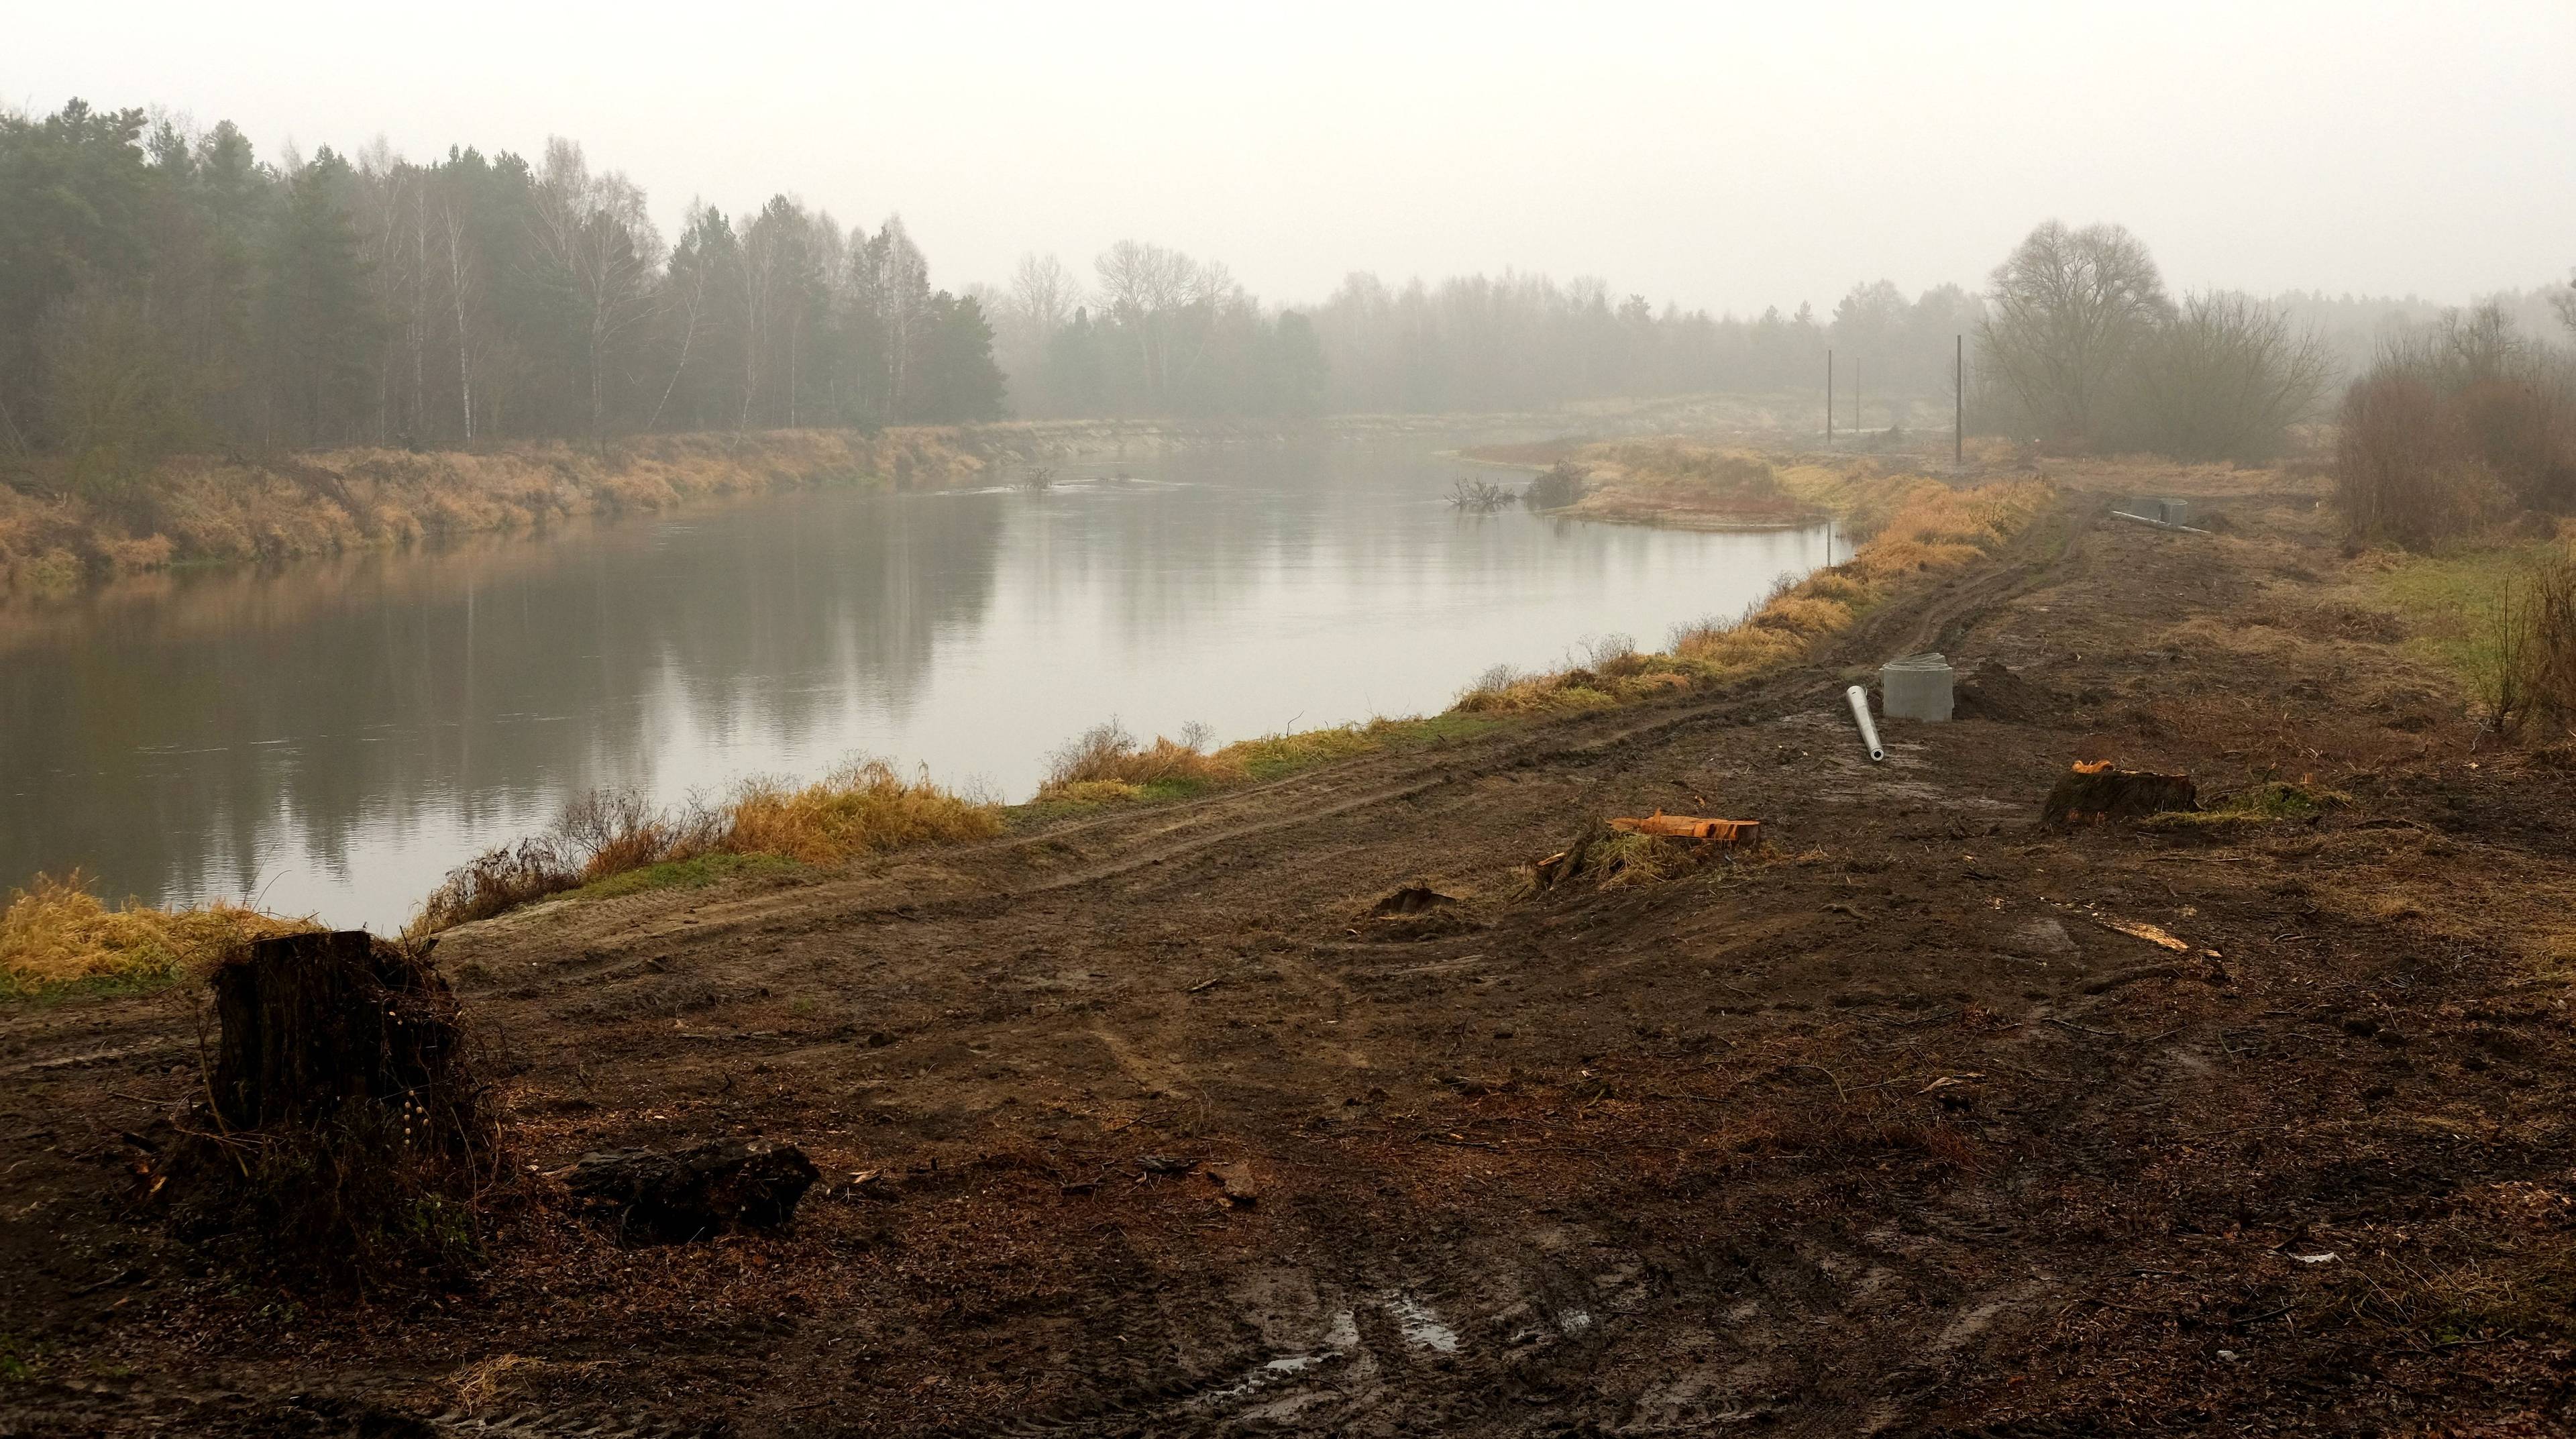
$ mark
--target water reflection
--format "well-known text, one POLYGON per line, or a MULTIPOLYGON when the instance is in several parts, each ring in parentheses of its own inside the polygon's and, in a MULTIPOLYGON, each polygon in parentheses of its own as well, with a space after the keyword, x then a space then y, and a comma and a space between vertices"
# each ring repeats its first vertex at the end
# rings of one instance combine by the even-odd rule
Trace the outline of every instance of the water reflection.
POLYGON ((1054 490, 905 495, 803 494, 422 554, 364 556, 281 571, 168 576, 54 606, 0 610, 0 877, 85 864, 113 890, 164 900, 243 894, 344 922, 395 924, 449 865, 485 844, 543 824, 572 792, 612 784, 672 797, 756 772, 813 775, 855 749, 926 763, 939 778, 1025 796, 1052 745, 1113 712, 1143 733, 1201 719, 1223 738, 1437 707, 1490 663, 1554 663, 1584 637, 1621 631, 1651 645, 1675 622, 1738 611, 1779 575, 1825 561, 1823 530, 1708 536, 1451 511, 1440 498, 1460 468, 1422 450, 1340 446, 1250 446, 1150 461, 1066 466, 1054 490))

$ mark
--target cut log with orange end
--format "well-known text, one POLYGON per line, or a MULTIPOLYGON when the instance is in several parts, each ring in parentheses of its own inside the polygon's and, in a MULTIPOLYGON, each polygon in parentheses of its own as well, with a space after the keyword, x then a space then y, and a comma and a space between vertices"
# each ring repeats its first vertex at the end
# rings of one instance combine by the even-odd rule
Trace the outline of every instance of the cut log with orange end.
POLYGON ((1641 818, 1618 817, 1608 820, 1614 830, 1664 837, 1698 839, 1733 844, 1753 841, 1757 837, 1760 821, 1667 815, 1659 809, 1649 816, 1641 818))

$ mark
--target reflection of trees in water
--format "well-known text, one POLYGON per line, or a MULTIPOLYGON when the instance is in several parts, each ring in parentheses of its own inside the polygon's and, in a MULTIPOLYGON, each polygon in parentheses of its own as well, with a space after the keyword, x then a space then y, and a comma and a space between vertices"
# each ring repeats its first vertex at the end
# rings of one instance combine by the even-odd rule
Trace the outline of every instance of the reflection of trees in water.
MULTIPOLYGON (((372 555, 266 575, 240 572, 174 578, 161 596, 116 592, 0 628, 0 883, 81 861, 121 888, 244 889, 284 846, 344 875, 353 846, 391 833, 504 833, 544 819, 567 792, 599 784, 670 790, 734 767, 680 748, 691 741, 800 752, 847 729, 853 710, 904 726, 947 650, 1000 634, 994 605, 1075 622, 1096 612, 1109 640, 1142 657, 1260 631, 1239 620, 1290 572, 1308 571, 1311 594, 1380 607, 1388 624, 1419 623, 1416 604, 1472 605, 1538 589, 1562 597, 1604 591, 1603 576, 1660 573, 1689 542, 1669 532, 1503 516, 1459 518, 1440 499, 1457 466, 1409 451, 1278 444, 1073 468, 1050 493, 793 495, 546 539, 479 543, 438 554, 372 555), (1103 482, 1122 468, 1143 483, 1103 482)), ((1746 537, 1754 582, 1823 558, 1813 533, 1746 537)), ((987 662, 1025 668, 1026 695, 1041 705, 1068 654, 996 653, 987 662)), ((1496 655, 1459 655, 1460 681, 1496 655)), ((1067 733, 1097 715, 1064 716, 1067 733)))
POLYGON ((665 522, 612 527, 552 547, 545 564, 525 563, 526 548, 478 547, 277 575, 225 574, 178 586, 166 606, 226 608, 234 622, 213 630, 153 607, 106 605, 12 647, 0 676, 0 789, 11 815, 0 827, 0 877, 87 863, 117 888, 244 887, 287 832, 320 864, 339 869, 359 824, 490 826, 594 783, 650 783, 655 676, 680 673, 701 728, 720 729, 748 715, 786 741, 844 705, 850 683, 896 704, 918 687, 940 625, 978 617, 993 591, 1003 497, 955 496, 932 502, 801 495, 665 522))

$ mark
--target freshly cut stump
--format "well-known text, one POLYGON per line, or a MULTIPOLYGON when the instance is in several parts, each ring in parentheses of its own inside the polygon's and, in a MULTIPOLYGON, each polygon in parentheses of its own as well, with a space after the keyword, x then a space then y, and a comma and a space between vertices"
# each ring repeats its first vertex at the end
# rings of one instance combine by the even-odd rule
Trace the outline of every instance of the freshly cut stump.
POLYGON ((2188 776, 2118 769, 2108 761, 2078 762, 2054 784, 2043 805, 2042 823, 2057 826, 2096 824, 2143 818, 2159 813, 2197 810, 2196 785, 2188 776))

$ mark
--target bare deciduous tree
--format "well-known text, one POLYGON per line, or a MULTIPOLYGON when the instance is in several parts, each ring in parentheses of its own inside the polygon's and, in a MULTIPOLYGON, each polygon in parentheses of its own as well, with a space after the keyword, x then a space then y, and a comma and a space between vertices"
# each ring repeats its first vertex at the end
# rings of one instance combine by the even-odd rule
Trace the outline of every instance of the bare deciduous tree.
POLYGON ((2021 419, 2032 431, 2061 446, 2087 449, 2104 439, 2109 410, 2137 349, 2175 312, 2156 266, 2143 244, 2121 226, 2100 223, 2077 230, 2051 219, 2034 229, 1993 274, 1990 308, 1979 329, 1982 364, 2022 411, 2021 419))
POLYGON ((2209 293, 2188 297, 2177 316, 2156 328, 2136 356, 2137 406, 2126 439, 2180 460, 2260 463, 2274 458, 2290 426, 2312 415, 2333 380, 2334 366, 2322 343, 2312 333, 2294 329, 2286 314, 2241 294, 2209 293))

